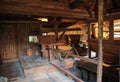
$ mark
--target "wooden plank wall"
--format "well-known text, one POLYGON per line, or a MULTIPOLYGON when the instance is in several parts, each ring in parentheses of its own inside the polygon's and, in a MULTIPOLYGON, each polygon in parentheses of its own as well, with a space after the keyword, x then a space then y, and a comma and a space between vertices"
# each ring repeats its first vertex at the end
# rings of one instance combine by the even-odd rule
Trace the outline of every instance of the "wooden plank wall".
MULTIPOLYGON (((103 59, 104 63, 113 64, 114 64, 118 65, 119 63, 119 59, 120 49, 120 45, 119 47, 120 43, 120 40, 103 40, 103 59)), ((90 52, 89 50, 90 54, 89 52, 90 55, 92 50, 93 51, 98 52, 98 40, 92 39, 90 40, 89 41, 89 48, 90 52)))
POLYGON ((7 59, 16 58, 18 54, 19 55, 23 55, 24 53, 23 54, 24 49, 29 48, 28 37, 28 36, 33 34, 33 32, 37 30, 38 32, 39 28, 39 24, 35 23, 16 23, 18 24, 14 23, 0 23, 0 54, 2 58, 3 59, 7 59))

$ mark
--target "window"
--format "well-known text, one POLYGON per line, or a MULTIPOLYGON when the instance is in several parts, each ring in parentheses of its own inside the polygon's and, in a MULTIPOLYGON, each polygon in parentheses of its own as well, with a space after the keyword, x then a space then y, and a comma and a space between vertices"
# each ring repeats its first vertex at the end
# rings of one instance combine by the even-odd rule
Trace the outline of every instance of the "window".
POLYGON ((120 20, 115 20, 114 23, 114 40, 120 40, 120 20))
POLYGON ((46 36, 48 34, 46 33, 42 33, 43 36, 46 36))
POLYGON ((29 36, 29 42, 34 42, 35 43, 39 42, 38 37, 36 36, 29 36))
MULTIPOLYGON (((98 39, 98 23, 96 22, 91 24, 91 28, 90 35, 91 33, 91 38, 98 39)), ((104 40, 109 39, 109 22, 107 21, 104 22, 103 31, 103 39, 106 39, 104 40)))

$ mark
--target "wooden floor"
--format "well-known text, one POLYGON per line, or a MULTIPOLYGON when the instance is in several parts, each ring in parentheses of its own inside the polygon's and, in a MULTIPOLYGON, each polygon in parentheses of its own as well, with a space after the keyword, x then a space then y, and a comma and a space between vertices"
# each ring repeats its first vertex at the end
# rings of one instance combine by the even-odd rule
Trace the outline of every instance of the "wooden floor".
POLYGON ((23 73, 22 69, 18 61, 14 62, 8 62, 4 63, 1 65, 0 66, 0 76, 3 76, 8 78, 9 79, 14 79, 19 78, 24 76, 23 73))
MULTIPOLYGON (((45 72, 40 74, 37 76, 35 76, 31 74, 27 75, 27 77, 25 76, 22 68, 20 63, 17 61, 15 62, 9 62, 8 64, 8 62, 1 65, 0 66, 0 76, 3 76, 8 78, 10 82, 77 82, 75 81, 69 77, 67 76, 57 69, 56 68, 56 67, 50 65, 50 63, 48 63, 47 67, 43 70, 39 70, 38 73, 40 73, 40 71, 45 71, 45 72), (51 70, 52 68, 52 72, 51 70)), ((54 60, 53 63, 55 62, 54 60)))

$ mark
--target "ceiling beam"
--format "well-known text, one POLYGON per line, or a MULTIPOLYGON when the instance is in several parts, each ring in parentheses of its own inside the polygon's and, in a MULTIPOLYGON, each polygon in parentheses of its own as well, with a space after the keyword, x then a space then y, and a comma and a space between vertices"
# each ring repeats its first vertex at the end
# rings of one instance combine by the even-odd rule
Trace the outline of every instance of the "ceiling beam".
POLYGON ((6 23, 15 24, 26 23, 26 24, 31 23, 40 24, 42 22, 38 21, 11 21, 7 20, 5 21, 0 21, 0 25, 2 23, 6 23))
POLYGON ((70 29, 66 28, 68 29, 60 29, 60 31, 65 31, 63 30, 68 31, 81 31, 81 28, 68 28, 70 29))
POLYGON ((62 2, 57 3, 53 1, 49 1, 35 0, 1 0, 0 3, 0 4, 9 5, 16 5, 21 6, 26 5, 24 6, 38 7, 51 8, 62 9, 66 9, 66 7, 67 7, 65 3, 60 3, 62 2))
MULTIPOLYGON (((67 29, 69 28, 65 28, 61 29, 58 29, 58 32, 63 32, 63 33, 67 31, 80 31, 82 29, 80 28, 73 28, 67 29)), ((43 32, 54 32, 54 28, 41 28, 39 29, 43 32)))
POLYGON ((86 9, 86 12, 87 10, 91 18, 93 17, 92 12, 92 10, 91 12, 89 6, 86 5, 82 6, 86 9))
POLYGON ((75 1, 69 4, 69 8, 71 9, 75 9, 80 7, 84 7, 85 9, 88 13, 90 17, 93 17, 92 11, 90 9, 91 7, 83 0, 75 0, 75 1))
MULTIPOLYGON (((113 13, 109 15, 105 16, 104 17, 104 21, 112 20, 119 19, 120 19, 120 12, 116 12, 118 13, 113 13)), ((94 18, 89 18, 88 17, 87 22, 91 22, 89 23, 93 22, 97 22, 98 20, 94 18)))
POLYGON ((82 0, 75 0, 75 1, 69 4, 69 8, 72 9, 74 9, 84 5, 86 3, 82 0))
POLYGON ((0 14, 7 14, 22 15, 26 15, 30 16, 34 15, 39 16, 57 16, 69 18, 89 18, 89 16, 88 12, 84 11, 77 11, 65 9, 61 9, 51 8, 46 8, 38 6, 36 7, 30 6, 26 6, 26 4, 22 4, 21 6, 17 5, 10 5, 0 4, 0 11, 1 9, 0 14))

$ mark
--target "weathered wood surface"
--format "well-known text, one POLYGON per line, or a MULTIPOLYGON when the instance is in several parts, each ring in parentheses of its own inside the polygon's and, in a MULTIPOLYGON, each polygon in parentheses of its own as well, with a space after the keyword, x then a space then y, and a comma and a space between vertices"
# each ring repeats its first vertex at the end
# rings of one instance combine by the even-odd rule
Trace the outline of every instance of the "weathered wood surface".
POLYGON ((69 35, 70 39, 71 39, 71 43, 75 43, 79 41, 81 37, 81 35, 79 34, 75 34, 77 35, 69 35))
MULTIPOLYGON (((117 12, 119 13, 115 13, 107 16, 104 16, 104 21, 115 20, 116 19, 120 19, 120 12, 117 12)), ((98 20, 94 18, 89 18, 86 20, 90 23, 93 22, 97 22, 98 20)))
POLYGON ((0 66, 0 76, 3 76, 8 78, 9 80, 18 78, 22 76, 24 76, 23 73, 22 69, 19 63, 20 62, 15 61, 13 62, 6 62, 1 65, 0 66))
MULTIPOLYGON (((109 40, 104 40, 103 43, 103 60, 105 63, 114 64, 119 64, 119 57, 120 49, 120 45, 119 47, 120 43, 119 40, 114 41, 116 40, 111 41, 109 40)), ((98 52, 98 41, 96 40, 89 40, 89 42, 90 52, 91 50, 97 52, 98 52)))
POLYGON ((84 18, 89 17, 89 14, 85 11, 81 10, 83 11, 76 11, 65 9, 64 4, 58 3, 51 3, 43 1, 32 1, 32 4, 31 1, 23 0, 25 1, 16 1, 18 0, 14 1, 13 1, 4 0, 0 1, 1 4, 0 5, 1 6, 0 10, 5 12, 0 12, 0 14, 16 14, 23 15, 27 15, 32 16, 30 15, 45 16, 58 16, 72 18, 84 18))
MULTIPOLYGON (((40 43, 48 45, 48 44, 51 45, 66 45, 68 41, 68 39, 67 35, 65 35, 58 41, 56 40, 56 36, 54 35, 48 35, 44 36, 39 36, 39 41, 40 43)), ((58 35, 58 37, 59 37, 59 36, 58 35)))
MULTIPOLYGON (((38 76, 34 77, 32 77, 32 76, 25 79, 19 79, 11 82, 77 82, 72 79, 68 77, 62 73, 58 70, 54 71, 56 72, 46 72, 46 74, 42 74, 38 76)), ((55 67, 54 66, 54 68, 55 68, 55 67)), ((49 70, 49 69, 48 68, 48 70, 49 70)))
POLYGON ((17 37, 13 35, 15 35, 16 28, 15 30, 14 25, 9 24, 9 26, 7 25, 2 24, 4 25, 0 25, 0 54, 3 60, 4 59, 15 58, 17 56, 16 51, 17 50, 15 38, 17 37))
POLYGON ((66 57, 64 58, 69 57, 78 58, 78 59, 86 61, 91 63, 96 64, 98 63, 98 61, 94 59, 86 58, 85 57, 73 54, 69 51, 66 51, 57 49, 55 50, 51 50, 54 52, 55 51, 57 53, 62 53, 60 54, 66 57))
POLYGON ((39 73, 39 76, 33 76, 34 74, 33 75, 31 74, 27 77, 25 78, 24 76, 20 65, 19 62, 12 62, 8 63, 4 63, 4 64, 0 66, 0 76, 3 76, 8 78, 10 82, 76 82, 62 73, 57 69, 53 66, 52 65, 48 65, 48 67, 44 67, 44 69, 40 70, 36 70, 35 74, 36 73, 38 73, 42 72, 40 75, 39 73), (44 74, 43 72, 42 71, 44 71, 44 74))
MULTIPOLYGON (((107 66, 103 65, 103 76, 109 78, 110 79, 111 78, 116 82, 118 82, 119 78, 119 70, 116 70, 118 69, 114 66, 107 66)), ((81 60, 78 65, 78 67, 83 68, 81 69, 85 69, 89 71, 97 74, 97 64, 95 64, 81 60)))
MULTIPOLYGON (((29 75, 36 76, 47 72, 48 68, 50 72, 56 71, 56 69, 54 69, 54 67, 49 64, 48 60, 44 60, 39 58, 40 57, 35 56, 37 57, 33 56, 31 57, 25 56, 19 56, 19 62, 20 62, 24 72, 24 74, 27 78, 29 75)), ((64 62, 56 61, 58 60, 51 61, 55 64, 57 64, 64 69, 67 69, 73 67, 73 63, 74 61, 69 59, 67 60, 65 60, 64 62)))
POLYGON ((0 52, 2 59, 7 59, 16 58, 18 54, 19 55, 25 54, 24 51, 26 49, 30 47, 28 38, 29 38, 28 35, 34 35, 36 34, 36 30, 37 31, 40 29, 35 27, 39 27, 39 23, 37 22, 27 21, 29 22, 21 21, 17 22, 13 21, 9 22, 6 21, 4 24, 4 22, 0 22, 0 52))
MULTIPOLYGON (((31 74, 33 75, 37 75, 40 73, 38 73, 40 69, 44 69, 47 64, 48 66, 48 61, 42 61, 41 58, 36 56, 37 57, 33 56, 29 57, 31 56, 19 56, 19 61, 21 65, 24 72, 24 74, 26 77, 31 74), (41 64, 41 62, 42 62, 42 63, 41 64), (37 73, 37 71, 38 71, 38 72, 37 73)), ((45 71, 44 70, 44 72, 45 72, 45 71)), ((43 72, 42 71, 42 73, 43 73, 43 72)))
POLYGON ((103 22, 104 16, 104 0, 98 0, 98 58, 97 71, 97 82, 102 82, 102 78, 103 66, 102 67, 103 63, 103 24, 104 20, 103 22))
POLYGON ((72 54, 68 56, 70 56, 76 58, 80 58, 78 59, 82 60, 95 64, 99 63, 98 62, 98 61, 94 59, 87 58, 80 56, 72 54))
MULTIPOLYGON (((24 69, 28 69, 32 67, 36 67, 40 65, 42 65, 41 62, 41 57, 37 56, 30 56, 32 57, 28 56, 19 56, 19 60, 21 64, 24 69)), ((45 64, 44 62, 43 65, 45 64)), ((46 61, 46 63, 47 63, 47 62, 46 61)))
POLYGON ((73 67, 74 61, 73 59, 69 58, 67 59, 66 59, 63 61, 56 60, 52 60, 51 63, 57 65, 62 68, 64 69, 68 69, 73 67))
POLYGON ((39 42, 43 44, 52 44, 56 42, 56 38, 55 40, 56 36, 54 35, 49 35, 45 36, 39 36, 39 42))
POLYGON ((64 70, 64 69, 53 63, 50 63, 54 66, 66 75, 70 77, 77 82, 85 82, 83 81, 70 73, 64 70))
POLYGON ((7 24, 5 25, 10 24, 24 24, 22 23, 27 24, 38 24, 42 22, 38 21, 20 21, 22 20, 17 21, 11 20, 12 21, 7 20, 3 21, 5 20, 1 21, 0 20, 0 24, 7 24))
POLYGON ((38 6, 47 8, 51 8, 62 9, 66 9, 66 4, 64 2, 60 3, 57 3, 53 1, 50 1, 46 0, 48 1, 40 0, 41 1, 36 0, 32 1, 33 0, 26 0, 20 1, 14 0, 16 1, 8 0, 2 0, 1 2, 0 0, 1 3, 0 4, 9 5, 17 5, 21 6, 25 4, 26 4, 26 6, 38 7, 38 6), (46 5, 45 6, 45 4, 46 4, 46 5))

